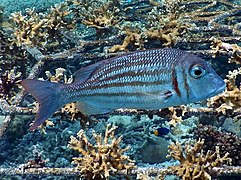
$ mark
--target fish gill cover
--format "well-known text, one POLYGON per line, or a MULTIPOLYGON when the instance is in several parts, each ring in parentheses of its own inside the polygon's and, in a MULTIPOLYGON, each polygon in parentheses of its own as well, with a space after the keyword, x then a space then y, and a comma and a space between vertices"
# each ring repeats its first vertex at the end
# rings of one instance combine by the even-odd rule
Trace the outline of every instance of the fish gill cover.
MULTIPOLYGON (((29 7, 25 10, 17 4, 11 5, 10 1, 3 0, 1 4, 0 15, 1 20, 0 33, 1 44, 0 57, 0 144, 0 172, 1 178, 14 176, 20 178, 24 174, 27 178, 53 176, 70 177, 81 176, 88 179, 101 178, 121 178, 124 174, 131 179, 149 179, 155 176, 162 178, 172 173, 183 179, 208 179, 219 176, 221 178, 228 176, 239 177, 241 173, 240 146, 241 127, 240 112, 241 99, 240 88, 240 67, 241 51, 240 42, 241 28, 240 24, 241 12, 241 5, 239 1, 231 0, 208 1, 204 0, 170 0, 112 1, 104 0, 100 1, 66 0, 54 5, 40 1, 36 2, 28 1, 29 7), (107 114, 86 116, 83 112, 79 111, 79 104, 72 102, 59 109, 56 113, 33 132, 29 132, 28 129, 39 107, 35 99, 24 90, 20 83, 24 79, 36 79, 58 83, 70 84, 75 82, 75 78, 83 81, 88 79, 92 73, 91 68, 83 68, 98 62, 103 67, 102 60, 118 56, 124 57, 123 53, 141 50, 158 49, 167 47, 191 52, 205 59, 226 82, 226 88, 224 92, 205 101, 179 106, 153 110, 120 109, 107 114), (151 132, 161 127, 170 129, 169 133, 163 136, 156 136, 151 132), (83 166, 82 160, 89 161, 90 167, 85 167, 86 171, 80 171, 79 167, 83 166), (69 139, 77 135, 85 138, 74 142, 69 139), (73 149, 80 149, 79 153, 68 148, 68 144, 73 149), (72 157, 77 166, 71 164, 72 157), (81 74, 79 69, 85 69, 81 74), (20 9, 14 13, 13 9, 20 9), (166 158, 169 150, 170 156, 166 158), (112 124, 113 128, 106 124, 112 124), (188 139, 195 143, 191 144, 188 139), (101 134, 105 134, 103 139, 101 134)), ((180 76, 173 76, 172 86, 177 87, 175 79, 180 76)), ((172 92, 165 92, 161 94, 171 97, 172 92)), ((207 90, 208 83, 202 85, 203 91, 207 90)), ((146 95, 151 95, 145 92, 140 92, 146 95)))

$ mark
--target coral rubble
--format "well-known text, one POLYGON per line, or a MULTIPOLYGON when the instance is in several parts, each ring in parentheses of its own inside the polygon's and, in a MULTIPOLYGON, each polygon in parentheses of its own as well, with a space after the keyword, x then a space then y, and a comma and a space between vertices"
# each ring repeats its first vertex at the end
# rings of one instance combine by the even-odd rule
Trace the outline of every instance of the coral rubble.
POLYGON ((73 158, 73 164, 77 164, 77 168, 83 176, 88 179, 92 179, 109 178, 110 174, 118 172, 120 170, 128 170, 134 168, 134 161, 130 160, 128 156, 122 154, 130 148, 121 149, 120 144, 122 137, 116 138, 114 135, 114 131, 118 128, 115 126, 111 127, 109 123, 106 128, 105 135, 104 137, 100 134, 93 133, 96 144, 91 144, 85 134, 83 130, 80 130, 78 134, 78 139, 73 136, 72 135, 68 147, 77 151, 81 154, 81 157, 77 157, 73 158))

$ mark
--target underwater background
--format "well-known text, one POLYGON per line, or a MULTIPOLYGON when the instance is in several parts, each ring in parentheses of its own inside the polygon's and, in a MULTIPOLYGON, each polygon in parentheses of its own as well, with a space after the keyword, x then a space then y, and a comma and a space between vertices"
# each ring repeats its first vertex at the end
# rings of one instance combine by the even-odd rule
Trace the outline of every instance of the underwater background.
POLYGON ((241 58, 241 3, 237 0, 219 0, 215 1, 203 0, 141 0, 137 1, 79 0, 41 0, 17 1, 1 0, 0 5, 0 143, 0 179, 156 179, 240 179, 241 175, 241 94, 240 90, 241 58), (205 59, 226 82, 226 88, 224 92, 205 101, 157 110, 150 110, 120 109, 107 114, 86 116, 78 110, 75 103, 66 105, 58 111, 35 131, 28 130, 35 116, 38 105, 35 99, 31 95, 26 93, 20 84, 21 80, 28 78, 63 83, 72 83, 74 76, 74 72, 81 68, 99 61, 131 51, 162 48, 166 47, 181 49, 195 54, 205 59))

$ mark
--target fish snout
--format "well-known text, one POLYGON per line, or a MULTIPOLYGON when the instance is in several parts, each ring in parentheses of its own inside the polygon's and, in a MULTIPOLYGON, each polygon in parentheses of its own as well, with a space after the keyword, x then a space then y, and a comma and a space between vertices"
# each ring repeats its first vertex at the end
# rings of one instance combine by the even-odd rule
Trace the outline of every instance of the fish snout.
POLYGON ((213 83, 214 83, 215 87, 214 91, 210 94, 210 97, 214 96, 221 93, 225 90, 226 86, 226 84, 224 80, 219 76, 215 78, 213 79, 215 79, 213 83))

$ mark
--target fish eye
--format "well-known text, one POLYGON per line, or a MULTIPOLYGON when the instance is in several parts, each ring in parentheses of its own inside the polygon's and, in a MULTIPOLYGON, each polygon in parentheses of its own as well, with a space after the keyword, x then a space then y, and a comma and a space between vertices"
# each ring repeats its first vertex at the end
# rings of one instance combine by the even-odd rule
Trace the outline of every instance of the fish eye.
POLYGON ((199 78, 203 76, 204 74, 205 76, 206 71, 203 66, 199 65, 195 65, 191 67, 190 71, 190 75, 194 78, 199 78))

